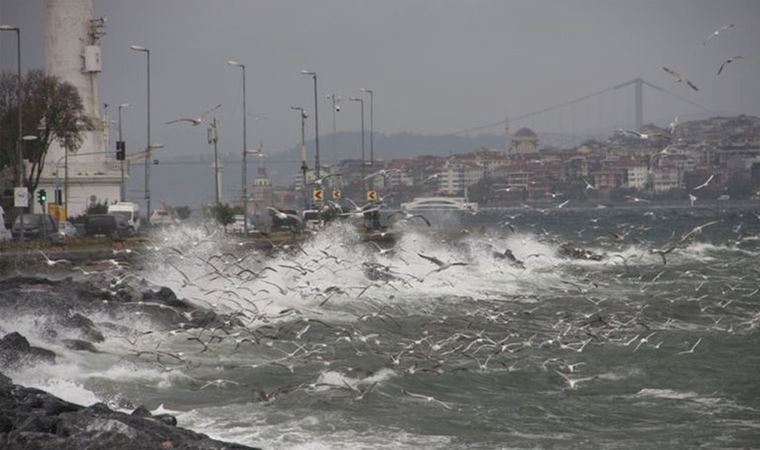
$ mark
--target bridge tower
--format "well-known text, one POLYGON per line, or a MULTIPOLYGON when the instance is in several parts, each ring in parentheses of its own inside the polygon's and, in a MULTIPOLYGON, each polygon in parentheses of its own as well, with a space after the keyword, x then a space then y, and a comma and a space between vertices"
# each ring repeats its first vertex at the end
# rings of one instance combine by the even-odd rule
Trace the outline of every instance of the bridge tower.
POLYGON ((644 80, 640 78, 636 78, 634 81, 635 93, 635 124, 636 130, 640 130, 643 126, 643 88, 644 80))

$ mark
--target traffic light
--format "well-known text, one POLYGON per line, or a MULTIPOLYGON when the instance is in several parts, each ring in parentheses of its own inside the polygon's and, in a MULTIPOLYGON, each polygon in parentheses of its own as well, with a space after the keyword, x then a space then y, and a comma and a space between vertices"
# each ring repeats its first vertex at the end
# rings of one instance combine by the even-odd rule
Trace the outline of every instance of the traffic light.
POLYGON ((116 144, 116 159, 120 161, 126 160, 125 159, 125 141, 117 141, 116 144))
POLYGON ((38 191, 38 201, 41 205, 45 203, 47 200, 47 194, 45 190, 43 189, 42 189, 38 191))

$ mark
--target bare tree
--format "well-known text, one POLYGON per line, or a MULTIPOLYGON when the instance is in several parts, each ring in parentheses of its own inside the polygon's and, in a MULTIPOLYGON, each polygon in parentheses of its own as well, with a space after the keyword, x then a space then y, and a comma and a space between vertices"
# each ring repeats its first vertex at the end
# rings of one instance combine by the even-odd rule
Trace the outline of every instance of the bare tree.
MULTIPOLYGON (((85 115, 83 104, 76 87, 53 76, 46 75, 40 69, 28 72, 22 81, 23 109, 23 121, 22 125, 25 135, 36 135, 38 139, 24 143, 22 147, 23 158, 30 161, 25 174, 26 184, 32 192, 36 189, 44 167, 46 155, 51 144, 56 142, 69 152, 75 152, 83 142, 83 132, 93 129, 93 121, 85 115)), ((17 113, 17 76, 5 72, 0 75, 0 168, 8 166, 14 168, 18 163, 15 147, 18 138, 17 113)))

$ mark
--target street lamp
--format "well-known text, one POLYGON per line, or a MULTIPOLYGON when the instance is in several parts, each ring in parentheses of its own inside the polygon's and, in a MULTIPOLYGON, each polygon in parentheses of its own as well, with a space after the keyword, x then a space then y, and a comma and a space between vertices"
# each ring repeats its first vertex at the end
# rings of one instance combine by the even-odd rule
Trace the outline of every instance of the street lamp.
POLYGON ((355 97, 350 97, 349 100, 354 101, 360 102, 361 106, 361 141, 362 159, 361 166, 362 166, 361 173, 364 184, 365 166, 365 139, 364 132, 365 134, 364 119, 364 99, 355 97))
MULTIPOLYGON (((0 25, 0 31, 13 31, 16 33, 17 45, 17 103, 18 134, 16 142, 17 172, 17 187, 24 187, 23 157, 21 143, 23 134, 22 123, 22 103, 23 91, 22 86, 21 63, 20 27, 8 25, 0 25)), ((26 207, 22 207, 21 216, 22 217, 21 228, 23 234, 23 217, 24 209, 29 206, 27 202, 26 207)))
POLYGON ((318 118, 318 105, 317 100, 318 96, 317 79, 317 73, 313 71, 301 70, 301 74, 305 75, 309 75, 313 77, 314 87, 315 129, 315 176, 318 180, 320 177, 320 156, 319 141, 318 118))
POLYGON ((337 148, 337 142, 336 117, 336 113, 340 111, 340 107, 339 103, 341 99, 340 94, 332 93, 326 96, 327 99, 331 100, 332 106, 332 155, 335 159, 337 148))
POLYGON ((146 212, 147 222, 150 223, 151 209, 150 177, 151 147, 151 124, 150 115, 151 111, 150 80, 150 50, 144 47, 133 45, 129 49, 136 51, 145 53, 147 62, 147 135, 145 161, 145 178, 144 182, 145 186, 144 191, 145 192, 144 196, 146 201, 146 212))
POLYGON ((303 107, 290 106, 290 109, 300 111, 301 127, 301 159, 302 161, 301 168, 303 175, 303 185, 302 190, 304 194, 304 198, 305 206, 308 206, 308 200, 306 195, 307 175, 308 166, 306 160, 305 133, 305 122, 308 116, 303 107))
POLYGON ((374 91, 371 89, 363 88, 358 89, 362 92, 370 94, 370 166, 374 166, 374 154, 373 137, 374 133, 373 118, 373 107, 374 91))
POLYGON ((122 151, 121 168, 121 174, 120 197, 120 201, 124 202, 125 198, 125 172, 124 168, 126 157, 126 150, 125 143, 122 136, 122 109, 130 106, 130 103, 123 103, 118 106, 118 142, 117 147, 119 146, 122 148, 117 148, 117 151, 122 151))
POLYGON ((233 60, 229 60, 226 64, 233 66, 240 67, 242 70, 242 83, 243 105, 243 124, 242 169, 242 192, 243 200, 244 222, 244 234, 248 236, 248 206, 247 183, 247 124, 246 93, 246 86, 245 65, 233 60))

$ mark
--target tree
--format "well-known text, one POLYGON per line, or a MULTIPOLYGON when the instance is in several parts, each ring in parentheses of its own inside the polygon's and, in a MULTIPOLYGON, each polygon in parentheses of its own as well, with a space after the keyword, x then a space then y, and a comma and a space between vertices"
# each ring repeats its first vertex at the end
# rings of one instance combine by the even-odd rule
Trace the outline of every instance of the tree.
POLYGON ((220 224, 226 229, 228 225, 233 223, 235 219, 234 218, 235 212, 234 208, 227 204, 220 204, 214 204, 210 209, 211 214, 216 220, 220 224))
MULTIPOLYGON (((25 183, 32 192, 36 189, 44 167, 46 155, 51 144, 56 142, 68 152, 75 152, 83 142, 83 132, 94 129, 93 122, 85 113, 81 98, 75 86, 56 77, 46 75, 40 70, 29 71, 22 81, 22 126, 24 135, 37 135, 37 140, 22 143, 23 158, 29 161, 25 183)), ((18 138, 18 90, 18 78, 7 71, 0 75, 0 151, 0 168, 7 167, 15 168, 18 163, 15 149, 18 138)))

